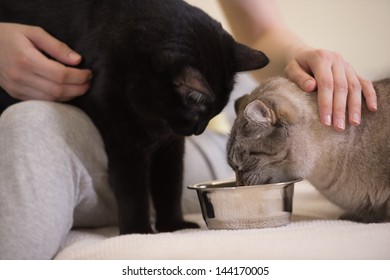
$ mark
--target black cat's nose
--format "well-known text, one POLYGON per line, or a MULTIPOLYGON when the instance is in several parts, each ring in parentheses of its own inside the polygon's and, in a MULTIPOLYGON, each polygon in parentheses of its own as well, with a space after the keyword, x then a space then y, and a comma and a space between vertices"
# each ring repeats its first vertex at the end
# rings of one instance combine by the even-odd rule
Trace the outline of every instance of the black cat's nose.
POLYGON ((179 135, 186 136, 198 135, 202 134, 205 130, 207 126, 208 123, 206 122, 207 123, 203 123, 189 124, 183 125, 179 127, 174 127, 172 128, 175 133, 179 135))
POLYGON ((208 123, 209 122, 201 122, 196 125, 195 126, 193 134, 195 135, 199 135, 203 133, 207 127, 208 123))

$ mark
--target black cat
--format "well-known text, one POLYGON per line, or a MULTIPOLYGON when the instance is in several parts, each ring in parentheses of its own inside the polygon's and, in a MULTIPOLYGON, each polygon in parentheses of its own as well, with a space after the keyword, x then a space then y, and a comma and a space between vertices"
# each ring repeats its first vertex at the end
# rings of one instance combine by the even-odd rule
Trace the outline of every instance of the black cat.
MULTIPOLYGON (((28 0, 0 0, 0 21, 22 23, 41 27, 83 55, 84 60, 80 67, 92 68, 94 75, 92 87, 87 94, 70 102, 84 110, 88 114, 100 131, 104 140, 109 161, 109 182, 117 198, 120 234, 153 232, 149 220, 148 194, 150 190, 156 212, 156 231, 168 231, 197 226, 183 220, 180 203, 182 185, 184 136, 201 134, 211 118, 218 114, 227 103, 232 89, 236 72, 254 70, 265 66, 269 61, 264 54, 237 43, 219 24, 202 11, 179 0, 28 0)), ((0 106, 5 107, 15 102, 1 89, 0 96, 0 106)))

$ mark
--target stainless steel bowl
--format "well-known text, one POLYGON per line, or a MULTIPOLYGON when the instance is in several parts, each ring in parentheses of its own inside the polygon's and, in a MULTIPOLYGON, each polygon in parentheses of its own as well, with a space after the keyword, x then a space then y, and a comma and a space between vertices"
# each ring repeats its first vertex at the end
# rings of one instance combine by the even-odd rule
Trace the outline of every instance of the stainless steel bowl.
POLYGON ((280 183, 248 186, 236 186, 236 180, 223 180, 204 182, 187 187, 196 191, 200 202, 203 217, 209 229, 246 229, 284 226, 290 223, 290 218, 292 211, 293 196, 295 183, 302 180, 298 180, 280 183))

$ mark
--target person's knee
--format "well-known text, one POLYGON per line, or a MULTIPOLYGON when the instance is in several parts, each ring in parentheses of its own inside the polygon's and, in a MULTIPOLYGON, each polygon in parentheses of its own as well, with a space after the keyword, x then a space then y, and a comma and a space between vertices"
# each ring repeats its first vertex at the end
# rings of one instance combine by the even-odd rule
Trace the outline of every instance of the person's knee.
POLYGON ((80 138, 87 131, 89 135, 98 134, 92 122, 86 114, 78 108, 67 104, 43 101, 24 101, 8 107, 0 116, 0 130, 5 133, 6 130, 11 138, 11 136, 23 135, 26 140, 28 136, 41 138, 45 137, 52 138, 72 138, 76 135, 80 138))
POLYGON ((29 128, 33 129, 39 126, 44 125, 47 121, 51 119, 50 112, 55 111, 49 108, 53 106, 50 102, 38 101, 25 101, 13 105, 9 107, 1 114, 0 119, 0 124, 2 129, 6 128, 9 129, 20 129, 22 126, 24 131, 29 128))

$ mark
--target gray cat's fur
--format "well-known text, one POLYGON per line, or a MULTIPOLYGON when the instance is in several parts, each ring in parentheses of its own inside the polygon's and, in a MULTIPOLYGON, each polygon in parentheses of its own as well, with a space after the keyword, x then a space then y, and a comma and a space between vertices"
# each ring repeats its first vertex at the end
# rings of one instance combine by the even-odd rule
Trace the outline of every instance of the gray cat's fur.
POLYGON ((390 78, 375 82, 374 86, 378 96, 378 111, 374 113, 368 111, 364 104, 362 110, 362 123, 358 126, 347 125, 345 132, 337 132, 331 127, 327 127, 321 124, 318 115, 317 94, 304 92, 291 82, 283 78, 273 78, 263 83, 250 94, 236 101, 237 118, 233 126, 228 144, 228 162, 235 171, 238 185, 250 185, 286 181, 298 178, 304 178, 311 182, 321 193, 331 201, 347 211, 342 218, 365 222, 380 222, 389 218, 390 210, 390 78))

